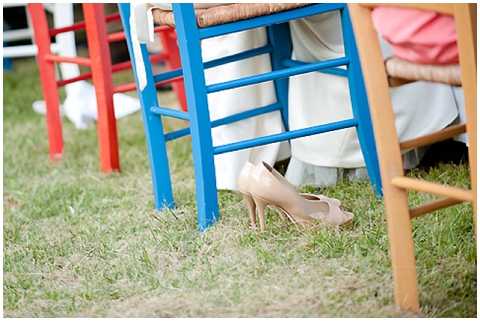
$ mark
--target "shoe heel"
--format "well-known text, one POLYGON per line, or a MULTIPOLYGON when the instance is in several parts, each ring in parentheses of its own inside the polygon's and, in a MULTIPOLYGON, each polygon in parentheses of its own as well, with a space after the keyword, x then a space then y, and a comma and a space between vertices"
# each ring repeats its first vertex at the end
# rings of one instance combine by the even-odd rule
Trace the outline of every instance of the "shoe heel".
POLYGON ((265 217, 264 213, 265 207, 269 204, 264 200, 262 199, 257 197, 253 197, 253 202, 254 200, 257 211, 258 216, 260 225, 260 231, 264 231, 265 229, 265 217))
POLYGON ((250 219, 251 227, 255 229, 256 227, 256 206, 254 201, 251 195, 242 193, 243 197, 244 200, 247 205, 248 210, 250 219))

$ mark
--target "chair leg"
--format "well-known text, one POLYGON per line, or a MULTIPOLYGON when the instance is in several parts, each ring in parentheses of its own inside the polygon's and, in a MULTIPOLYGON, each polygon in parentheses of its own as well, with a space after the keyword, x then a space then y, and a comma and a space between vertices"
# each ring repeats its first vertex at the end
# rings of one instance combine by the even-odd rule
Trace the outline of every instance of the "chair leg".
POLYGON ((83 8, 86 30, 89 54, 91 62, 92 76, 92 80, 95 88, 98 112, 97 130, 99 143, 99 150, 101 166, 102 171, 111 172, 120 170, 118 145, 116 123, 113 104, 113 86, 111 74, 111 61, 106 29, 103 4, 83 4, 83 8))
MULTIPOLYGON (((272 71, 273 70, 283 69, 282 62, 285 59, 291 59, 292 46, 290 30, 288 22, 267 27, 268 42, 272 45, 273 49, 270 55, 272 71)), ((274 80, 276 96, 282 107, 281 112, 283 124, 284 124, 285 130, 289 130, 288 111, 288 106, 289 78, 283 78, 274 80)))
MULTIPOLYGON (((169 69, 176 69, 182 66, 181 64, 177 42, 176 35, 173 29, 171 29, 160 33, 160 39, 168 57, 167 60, 167 65, 169 69)), ((180 79, 173 82, 172 86, 177 96, 177 98, 183 111, 187 111, 187 105, 186 101, 184 85, 183 80, 180 79)))
POLYGON ((178 4, 173 4, 173 10, 175 18, 177 35, 178 39, 184 77, 184 81, 186 92, 192 139, 192 144, 196 186, 196 193, 199 229, 204 230, 219 219, 219 215, 215 173, 213 147, 211 133, 211 126, 209 114, 205 80, 201 51, 200 40, 193 5, 191 4, 178 4))
POLYGON ((62 157, 63 149, 62 127, 60 111, 60 103, 55 73, 55 67, 54 63, 45 59, 46 56, 51 54, 51 44, 48 25, 43 4, 28 4, 28 10, 32 23, 35 41, 37 48, 37 59, 41 81, 42 89, 46 107, 46 121, 49 143, 49 152, 51 160, 57 160, 62 157))
POLYGON ((137 66, 135 51, 133 48, 130 24, 130 3, 123 3, 118 5, 130 56, 139 94, 139 97, 142 108, 142 115, 144 122, 147 146, 152 176, 153 189, 156 209, 171 208, 175 207, 172 189, 166 145, 162 122, 161 118, 150 111, 151 106, 158 106, 157 93, 153 78, 152 69, 146 45, 142 44, 139 55, 141 55, 144 63, 145 75, 148 80, 144 89, 140 88, 137 71, 144 66, 137 66))
POLYGON ((387 78, 384 69, 383 61, 376 33, 370 15, 369 9, 357 4, 348 4, 363 72, 373 124, 379 157, 387 221, 394 282, 395 303, 404 310, 419 311, 413 238, 408 206, 407 192, 392 185, 391 182, 394 177, 403 176, 403 171, 391 100, 389 94, 387 78))
MULTIPOLYGON (((476 4, 457 4, 455 7, 455 14, 456 28, 458 39, 459 54, 461 70, 462 88, 463 86, 465 101, 465 108, 467 119, 467 129, 469 145, 468 151, 469 155, 470 175, 473 195, 476 195, 477 188, 476 179, 477 168, 476 147, 476 95, 477 91, 476 82, 476 14, 476 4)), ((473 216, 475 232, 476 235, 476 209, 477 211, 476 196, 473 199, 473 216)))
POLYGON ((360 145, 371 183, 374 190, 378 197, 382 195, 382 185, 375 141, 371 118, 368 105, 368 101, 363 80, 361 68, 352 28, 349 12, 346 6, 341 13, 342 29, 346 56, 350 58, 350 63, 348 67, 348 79, 351 103, 354 117, 358 122, 356 129, 360 145))

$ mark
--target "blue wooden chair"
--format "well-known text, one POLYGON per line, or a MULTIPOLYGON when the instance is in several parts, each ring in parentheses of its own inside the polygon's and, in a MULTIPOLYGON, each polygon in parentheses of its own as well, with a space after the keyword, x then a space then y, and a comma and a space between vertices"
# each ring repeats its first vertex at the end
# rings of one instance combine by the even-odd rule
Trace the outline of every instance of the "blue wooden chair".
POLYGON ((137 82, 137 89, 139 88, 137 68, 145 68, 146 78, 146 86, 138 92, 141 102, 152 175, 155 200, 157 209, 174 206, 166 147, 166 142, 186 135, 191 134, 196 187, 196 194, 199 230, 203 230, 218 220, 219 216, 214 159, 215 155, 263 145, 352 127, 356 128, 364 158, 372 185, 377 194, 381 194, 381 184, 376 150, 362 74, 347 6, 343 4, 312 4, 270 14, 222 24, 203 27, 198 26, 193 4, 173 4, 173 12, 183 68, 153 76, 146 45, 141 45, 144 66, 135 66, 130 25, 130 4, 119 4, 120 11, 137 82), (353 118, 296 130, 288 130, 288 77, 309 72, 322 72, 348 78, 353 114, 353 118), (341 14, 345 53, 344 57, 308 63, 291 59, 292 45, 287 21, 338 10, 341 14), (274 80, 277 99, 275 103, 229 116, 212 122, 209 116, 207 94, 274 80), (285 127, 288 131, 280 133, 219 146, 212 146, 211 128, 271 112, 280 110, 285 127), (267 27, 268 43, 262 47, 206 62, 202 61, 200 41, 205 39, 258 27, 267 27), (255 56, 270 53, 273 71, 265 73, 209 85, 205 83, 204 69, 255 56), (186 92, 188 113, 162 107, 158 104, 155 83, 183 75, 186 92), (178 118, 189 121, 189 127, 164 134, 161 120, 161 116, 178 118))

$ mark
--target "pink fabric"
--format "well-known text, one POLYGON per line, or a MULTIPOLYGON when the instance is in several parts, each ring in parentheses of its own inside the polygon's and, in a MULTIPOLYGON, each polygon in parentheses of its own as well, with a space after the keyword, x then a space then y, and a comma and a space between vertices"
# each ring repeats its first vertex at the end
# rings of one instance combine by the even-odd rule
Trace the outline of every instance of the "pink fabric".
POLYGON ((414 63, 431 64, 453 64, 458 63, 458 50, 456 41, 457 37, 453 17, 429 11, 422 10, 388 7, 381 6, 374 9, 372 13, 372 19, 377 30, 386 41, 392 45, 394 55, 400 58, 414 63))

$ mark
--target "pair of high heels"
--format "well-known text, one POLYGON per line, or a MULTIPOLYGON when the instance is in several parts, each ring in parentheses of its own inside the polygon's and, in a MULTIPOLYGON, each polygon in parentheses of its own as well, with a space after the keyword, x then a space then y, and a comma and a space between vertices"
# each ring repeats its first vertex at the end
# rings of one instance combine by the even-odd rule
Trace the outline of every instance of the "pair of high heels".
POLYGON ((248 208, 252 227, 256 228, 256 220, 258 215, 261 231, 265 231, 265 218, 264 214, 266 206, 272 206, 279 210, 281 218, 288 218, 292 223, 307 226, 319 221, 332 225, 339 226, 351 222, 354 215, 341 209, 341 204, 339 200, 321 195, 298 193, 295 187, 291 184, 278 172, 272 167, 264 162, 260 163, 256 166, 247 161, 240 174, 238 180, 238 187, 243 196, 248 208))

